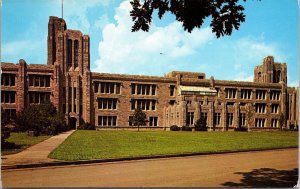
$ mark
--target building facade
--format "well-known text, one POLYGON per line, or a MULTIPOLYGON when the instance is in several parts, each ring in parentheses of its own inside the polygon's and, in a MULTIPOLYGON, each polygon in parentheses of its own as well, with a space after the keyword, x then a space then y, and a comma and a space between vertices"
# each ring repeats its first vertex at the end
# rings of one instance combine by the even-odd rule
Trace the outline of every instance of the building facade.
POLYGON ((64 113, 67 123, 74 128, 78 127, 81 120, 91 123, 99 127, 131 127, 130 117, 136 108, 140 107, 147 115, 148 127, 164 128, 173 125, 185 126, 192 125, 201 117, 205 119, 209 128, 219 130, 227 130, 242 126, 247 126, 251 129, 278 129, 280 125, 280 120, 284 118, 283 128, 289 128, 298 125, 298 89, 287 86, 287 63, 275 63, 273 56, 264 57, 262 65, 257 66, 254 71, 254 82, 216 80, 212 77, 206 78, 205 73, 173 71, 162 77, 119 74, 97 73, 90 71, 90 40, 88 35, 83 35, 80 31, 67 29, 66 23, 62 18, 50 17, 48 25, 48 64, 27 64, 22 58, 17 64, 1 62, 2 71, 1 80, 1 106, 13 118, 17 112, 23 109, 30 104, 38 104, 50 100, 59 111, 64 113))

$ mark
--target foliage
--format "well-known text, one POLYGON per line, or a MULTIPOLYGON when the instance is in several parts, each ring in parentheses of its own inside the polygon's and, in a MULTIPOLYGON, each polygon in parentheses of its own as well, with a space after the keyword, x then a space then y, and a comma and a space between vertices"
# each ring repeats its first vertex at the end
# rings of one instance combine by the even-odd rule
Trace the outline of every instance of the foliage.
POLYGON ((132 27, 133 32, 141 30, 145 31, 149 31, 149 27, 151 23, 152 19, 152 14, 154 10, 158 10, 158 15, 160 20, 166 12, 170 12, 170 13, 175 15, 177 21, 182 22, 184 30, 190 32, 195 28, 200 28, 204 22, 205 18, 211 18, 210 26, 218 38, 225 35, 231 35, 233 29, 238 30, 241 23, 245 21, 244 8, 237 0, 169 0, 147 0, 143 1, 143 3, 139 0, 133 0, 130 2, 133 8, 130 14, 134 23, 132 27))
POLYGON ((241 126, 234 129, 236 131, 241 131, 245 132, 248 131, 248 128, 244 126, 241 126))
POLYGON ((182 128, 182 131, 192 131, 192 128, 189 126, 182 126, 181 130, 182 128))
POLYGON ((254 112, 253 108, 251 104, 248 104, 247 108, 246 109, 246 118, 248 126, 248 128, 252 127, 253 125, 253 120, 254 112))
POLYGON ((96 129, 95 125, 91 124, 92 123, 84 122, 81 118, 81 122, 80 125, 76 128, 79 130, 95 130, 96 129))
POLYGON ((33 145, 45 140, 49 138, 51 136, 41 136, 33 137, 28 135, 27 132, 11 132, 11 133, 10 137, 6 140, 6 142, 1 144, 1 155, 5 155, 19 152, 33 145))
POLYGON ((9 116, 5 110, 1 107, 1 142, 4 143, 6 139, 10 137, 10 132, 11 132, 9 128, 8 129, 7 125, 10 121, 9 116))
POLYGON ((176 125, 172 125, 171 127, 170 125, 170 130, 173 131, 180 131, 180 127, 176 125))
POLYGON ((281 147, 298 147, 298 132, 212 132, 183 132, 149 131, 142 132, 122 131, 97 131, 77 130, 70 136, 57 148, 50 154, 51 158, 66 160, 102 159, 115 158, 148 156, 174 154, 191 153, 205 153, 244 150, 265 149, 269 149, 281 147))
POLYGON ((206 120, 204 117, 201 117, 201 118, 197 120, 194 126, 195 126, 195 131, 207 131, 206 120))
POLYGON ((50 135, 54 135, 67 129, 64 119, 63 115, 56 111, 56 109, 53 105, 52 103, 48 102, 47 103, 35 105, 30 105, 26 108, 19 112, 17 112, 17 115, 15 121, 16 127, 16 131, 19 131, 23 132, 28 131, 35 131, 38 135, 43 134, 50 135))
POLYGON ((281 130, 283 129, 284 124, 286 121, 285 115, 282 113, 280 113, 279 121, 279 125, 281 130))
POLYGON ((129 120, 134 126, 138 126, 138 130, 139 132, 139 127, 147 124, 148 120, 146 119, 146 115, 142 110, 141 108, 137 108, 136 110, 135 108, 135 111, 131 118, 131 120, 129 120))

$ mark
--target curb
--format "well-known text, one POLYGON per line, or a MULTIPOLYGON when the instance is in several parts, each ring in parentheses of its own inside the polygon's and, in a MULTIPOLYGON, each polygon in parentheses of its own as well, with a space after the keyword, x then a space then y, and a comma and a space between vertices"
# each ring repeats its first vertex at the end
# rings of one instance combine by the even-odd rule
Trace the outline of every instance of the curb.
POLYGON ((102 163, 114 162, 131 161, 135 160, 154 159, 162 158, 179 157, 195 156, 204 155, 209 155, 224 154, 239 153, 248 152, 269 151, 275 150, 290 149, 294 149, 299 147, 280 147, 282 148, 263 149, 243 150, 232 151, 216 152, 208 153, 210 152, 194 153, 173 154, 165 155, 144 156, 138 157, 117 158, 105 159, 86 160, 72 161, 63 161, 51 162, 43 163, 25 164, 5 165, 1 165, 1 170, 19 169, 30 168, 47 167, 56 166, 77 165, 91 164, 102 163))

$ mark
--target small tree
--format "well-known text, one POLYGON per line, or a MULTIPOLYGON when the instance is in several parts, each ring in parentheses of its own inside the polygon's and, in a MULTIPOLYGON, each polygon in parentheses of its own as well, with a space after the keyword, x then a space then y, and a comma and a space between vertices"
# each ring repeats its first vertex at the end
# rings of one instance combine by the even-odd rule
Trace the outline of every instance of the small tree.
POLYGON ((201 117, 201 118, 197 120, 194 126, 195 126, 195 131, 207 131, 206 123, 206 119, 203 117, 201 117))
POLYGON ((1 142, 4 143, 6 139, 10 137, 10 129, 7 127, 6 126, 10 121, 8 113, 1 107, 1 142))
POLYGON ((136 110, 135 108, 135 111, 130 121, 131 121, 134 126, 138 126, 138 130, 139 132, 139 127, 143 125, 146 125, 148 121, 146 118, 146 114, 143 112, 141 108, 137 108, 136 110))
POLYGON ((285 117, 284 113, 281 112, 280 114, 279 121, 280 130, 282 130, 286 120, 285 117))
POLYGON ((251 104, 249 104, 246 110, 246 118, 247 122, 248 130, 250 130, 250 128, 253 124, 253 118, 254 112, 251 104))

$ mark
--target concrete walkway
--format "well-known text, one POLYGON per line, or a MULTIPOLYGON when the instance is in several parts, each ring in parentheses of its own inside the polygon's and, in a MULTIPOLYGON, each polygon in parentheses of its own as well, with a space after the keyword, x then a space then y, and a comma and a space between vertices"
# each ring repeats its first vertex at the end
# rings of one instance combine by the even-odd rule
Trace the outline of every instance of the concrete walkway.
POLYGON ((48 158, 49 153, 52 151, 60 145, 68 136, 72 134, 75 130, 71 130, 54 136, 44 141, 34 145, 26 149, 19 153, 3 156, 1 157, 2 161, 1 164, 5 166, 6 165, 26 164, 47 163, 56 161, 56 160, 48 158))

